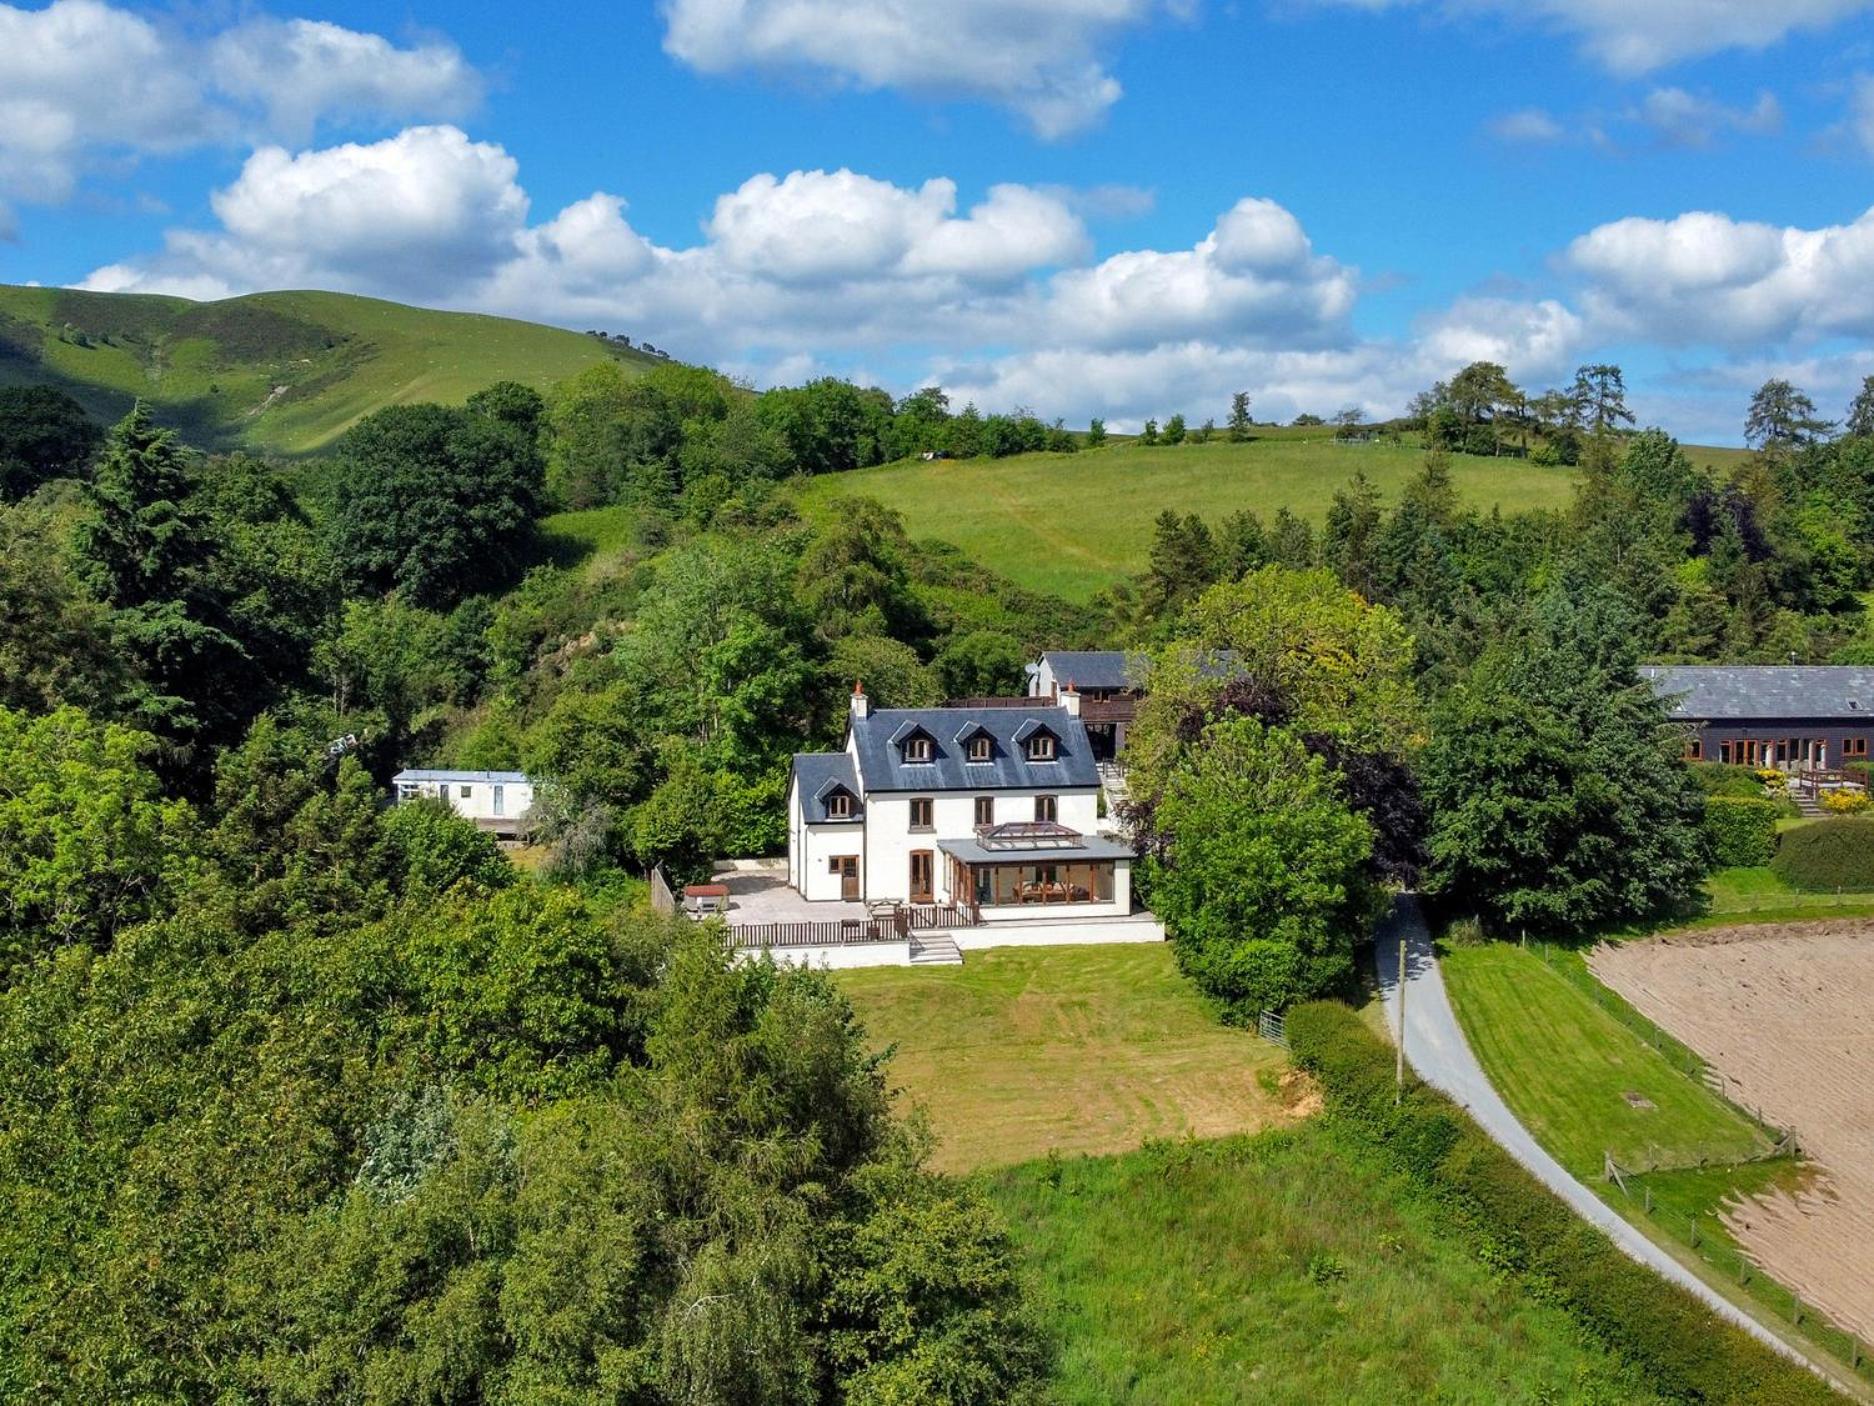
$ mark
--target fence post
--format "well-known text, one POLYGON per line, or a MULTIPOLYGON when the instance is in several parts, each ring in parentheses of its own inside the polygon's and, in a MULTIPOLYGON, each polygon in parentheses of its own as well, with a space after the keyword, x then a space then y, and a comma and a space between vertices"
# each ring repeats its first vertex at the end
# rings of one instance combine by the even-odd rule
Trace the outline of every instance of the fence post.
POLYGON ((1647 1214, 1652 1214, 1653 1210, 1653 1199, 1650 1187, 1643 1187, 1644 1208, 1647 1214))

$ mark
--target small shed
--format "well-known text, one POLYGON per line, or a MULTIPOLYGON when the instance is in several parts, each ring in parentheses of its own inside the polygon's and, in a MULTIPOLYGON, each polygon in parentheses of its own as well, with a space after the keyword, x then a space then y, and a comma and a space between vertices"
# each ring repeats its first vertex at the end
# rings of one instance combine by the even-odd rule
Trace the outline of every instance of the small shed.
POLYGON ((457 814, 496 835, 507 839, 518 835, 520 824, 534 804, 535 784, 526 774, 514 771, 484 771, 439 769, 406 769, 392 778, 394 801, 399 804, 423 798, 444 800, 457 814))
POLYGON ((686 912, 696 916, 725 913, 729 906, 729 890, 726 884, 720 883, 687 884, 683 890, 683 906, 686 912))

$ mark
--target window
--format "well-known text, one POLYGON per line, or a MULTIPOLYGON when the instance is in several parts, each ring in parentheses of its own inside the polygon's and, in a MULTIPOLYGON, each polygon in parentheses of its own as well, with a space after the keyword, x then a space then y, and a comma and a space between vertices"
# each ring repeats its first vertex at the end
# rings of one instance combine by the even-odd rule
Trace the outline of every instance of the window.
POLYGON ((1052 734, 1045 732, 1037 732, 1027 740, 1027 756, 1030 761, 1053 761, 1056 757, 1056 740, 1052 734))
POLYGON ((991 737, 986 733, 980 732, 970 738, 967 753, 969 761, 979 763, 992 761, 993 745, 991 737))
POLYGON ((993 797, 987 796, 978 796, 974 802, 974 824, 979 827, 994 825, 995 802, 993 797))
POLYGON ((472 789, 470 785, 464 784, 459 786, 458 790, 459 798, 463 800, 471 799, 472 789))
POLYGON ((1869 756, 1868 737, 1849 737, 1844 740, 1844 756, 1862 758, 1869 756))
POLYGON ((910 828, 914 831, 928 831, 934 828, 933 815, 934 811, 933 800, 929 798, 913 798, 910 802, 910 828))
POLYGON ((826 812, 829 818, 836 819, 850 818, 852 811, 852 797, 850 793, 842 789, 833 791, 826 799, 826 812))
POLYGON ((904 760, 908 763, 929 763, 933 757, 933 747, 931 739, 924 735, 913 735, 904 742, 904 760))
POLYGON ((1685 753, 1686 759, 1695 761, 1702 760, 1703 755, 1702 746, 1702 740, 1697 737, 1692 737, 1686 742, 1685 753))
POLYGON ((1058 798, 1050 795, 1035 796, 1034 809, 1034 818, 1036 822, 1053 823, 1057 821, 1058 813, 1058 798))

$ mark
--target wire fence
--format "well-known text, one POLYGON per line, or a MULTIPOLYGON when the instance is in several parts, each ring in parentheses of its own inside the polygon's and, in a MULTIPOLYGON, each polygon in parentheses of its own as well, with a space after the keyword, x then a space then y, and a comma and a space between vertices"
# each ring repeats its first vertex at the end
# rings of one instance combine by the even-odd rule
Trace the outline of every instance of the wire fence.
MULTIPOLYGON (((1717 1212, 1692 1213, 1663 1204, 1645 1179, 1651 1173, 1620 1165, 1609 1151, 1604 1154, 1604 1175, 1629 1203, 1676 1242, 1690 1249, 1716 1274, 1745 1291, 1750 1299, 1794 1328, 1853 1372, 1858 1380, 1874 1382, 1874 1360, 1864 1342, 1803 1299, 1800 1294, 1762 1272, 1758 1265, 1734 1243, 1717 1212)), ((1690 1169, 1661 1168, 1661 1173, 1690 1169)), ((1792 1152, 1780 1154, 1795 1161, 1792 1152)))

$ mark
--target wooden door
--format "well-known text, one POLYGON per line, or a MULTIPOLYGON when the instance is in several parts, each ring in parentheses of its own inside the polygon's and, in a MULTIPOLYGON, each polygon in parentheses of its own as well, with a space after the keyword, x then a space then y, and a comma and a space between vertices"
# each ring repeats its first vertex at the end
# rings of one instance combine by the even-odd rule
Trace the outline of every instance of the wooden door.
POLYGON ((860 898, 858 858, 854 856, 844 856, 838 860, 841 882, 841 899, 847 901, 856 901, 860 898))
POLYGON ((934 860, 933 851, 911 851, 909 858, 910 881, 909 886, 911 901, 917 903, 931 903, 934 898, 933 888, 934 860))

